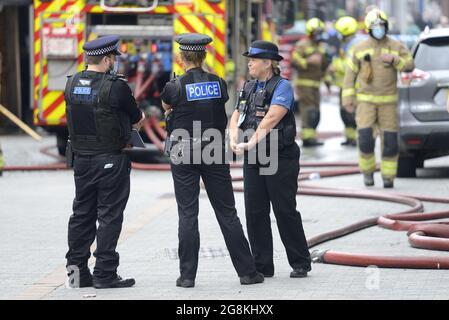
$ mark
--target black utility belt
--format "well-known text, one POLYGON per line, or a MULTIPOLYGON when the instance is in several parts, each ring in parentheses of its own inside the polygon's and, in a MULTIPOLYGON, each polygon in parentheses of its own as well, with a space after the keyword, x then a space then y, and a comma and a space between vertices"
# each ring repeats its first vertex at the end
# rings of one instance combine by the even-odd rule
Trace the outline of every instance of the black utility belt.
POLYGON ((205 147, 210 144, 215 144, 220 145, 224 147, 224 142, 220 140, 213 140, 209 138, 198 138, 180 139, 176 139, 175 137, 171 137, 165 141, 164 153, 169 156, 171 151, 176 145, 179 145, 178 148, 182 146, 182 148, 187 148, 191 150, 203 149, 205 147))
POLYGON ((209 138, 207 137, 198 138, 180 139, 176 139, 176 138, 172 136, 168 139, 172 142, 185 143, 192 143, 205 142, 209 142, 214 141, 209 138))
POLYGON ((84 158, 94 158, 105 157, 113 155, 122 155, 126 153, 124 152, 120 150, 120 151, 107 152, 103 153, 88 154, 78 153, 75 152, 75 157, 84 158))

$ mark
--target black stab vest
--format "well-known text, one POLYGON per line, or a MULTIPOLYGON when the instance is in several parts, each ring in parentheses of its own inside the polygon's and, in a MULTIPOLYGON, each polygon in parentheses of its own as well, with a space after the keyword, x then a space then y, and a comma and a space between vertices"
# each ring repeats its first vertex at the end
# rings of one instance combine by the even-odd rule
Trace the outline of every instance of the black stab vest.
MULTIPOLYGON (((260 90, 256 90, 257 85, 257 81, 254 80, 246 82, 239 98, 238 104, 240 113, 246 113, 245 119, 240 128, 245 131, 249 129, 256 130, 262 120, 265 116, 269 109, 274 92, 279 83, 282 79, 282 77, 276 75, 267 81, 264 88, 260 90)), ((278 131, 278 142, 279 150, 282 150, 286 147, 290 146, 295 143, 296 133, 296 123, 294 114, 290 109, 288 112, 275 127, 278 131)), ((269 135, 265 139, 268 143, 269 139, 269 135)))
POLYGON ((121 81, 118 76, 105 73, 89 72, 83 71, 72 76, 69 76, 64 94, 66 103, 67 124, 72 148, 75 153, 84 154, 100 154, 105 153, 118 152, 125 147, 130 137, 130 127, 124 128, 119 119, 118 113, 110 107, 109 100, 112 85, 114 81, 121 81))
POLYGON ((193 137, 193 121, 201 121, 201 133, 210 128, 214 128, 220 130, 224 136, 227 124, 227 117, 225 109, 225 88, 221 78, 213 74, 208 73, 201 69, 197 68, 189 71, 183 75, 172 80, 176 85, 176 90, 178 91, 177 98, 173 101, 172 124, 171 129, 184 129, 188 131, 191 137, 193 137))

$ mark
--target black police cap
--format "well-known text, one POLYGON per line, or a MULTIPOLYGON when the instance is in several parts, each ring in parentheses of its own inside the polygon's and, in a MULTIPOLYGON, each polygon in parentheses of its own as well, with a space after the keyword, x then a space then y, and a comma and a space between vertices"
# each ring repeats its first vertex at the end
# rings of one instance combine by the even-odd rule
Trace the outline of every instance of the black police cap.
POLYGON ((206 45, 212 42, 212 38, 207 35, 203 34, 195 33, 184 33, 175 37, 175 42, 179 43, 180 45, 180 50, 187 51, 194 51, 198 52, 205 51, 206 49, 206 45))
POLYGON ((83 49, 88 56, 98 56, 111 54, 118 55, 122 55, 118 49, 119 43, 119 37, 114 35, 109 35, 111 36, 106 36, 98 38, 94 40, 87 42, 83 45, 83 49))
POLYGON ((269 59, 271 60, 280 61, 284 59, 280 54, 279 56, 279 50, 277 45, 271 42, 261 40, 257 40, 257 41, 252 42, 248 51, 242 54, 244 56, 252 58, 269 59))

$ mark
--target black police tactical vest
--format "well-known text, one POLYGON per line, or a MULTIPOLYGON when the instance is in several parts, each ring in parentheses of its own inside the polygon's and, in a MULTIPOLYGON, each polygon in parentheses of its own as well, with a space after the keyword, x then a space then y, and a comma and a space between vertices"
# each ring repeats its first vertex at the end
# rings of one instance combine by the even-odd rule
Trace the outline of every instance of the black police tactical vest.
MULTIPOLYGON (((201 121, 201 132, 204 132, 206 129, 213 128, 220 130, 224 136, 227 124, 227 118, 225 108, 224 87, 221 78, 213 74, 208 73, 198 68, 189 71, 183 75, 172 80, 176 83, 176 87, 178 91, 177 99, 173 101, 172 124, 172 129, 186 129, 193 138, 193 121, 201 121), (220 90, 220 98, 207 98, 207 90, 218 89, 218 85, 220 90), (195 97, 188 91, 197 89, 196 94, 193 90, 195 97), (208 83, 215 86, 211 88, 206 87, 208 83), (202 94, 205 98, 198 99, 202 94), (197 86, 203 84, 203 86, 197 86)), ((219 92, 217 91, 211 93, 216 95, 219 92)))
POLYGON ((84 71, 69 77, 66 86, 65 93, 66 109, 68 130, 72 148, 75 153, 86 154, 99 154, 119 151, 124 148, 130 137, 130 128, 123 128, 120 122, 117 112, 110 107, 109 102, 110 93, 113 82, 119 80, 118 76, 105 73, 88 72, 84 71))
MULTIPOLYGON (((245 120, 240 127, 244 131, 249 129, 256 130, 262 120, 268 112, 274 92, 282 77, 275 75, 266 83, 264 89, 257 90, 257 80, 247 81, 245 84, 239 98, 239 112, 246 112, 245 120)), ((294 114, 290 109, 288 112, 275 127, 278 131, 278 145, 280 150, 281 150, 295 143, 296 133, 296 124, 294 114)), ((269 134, 266 138, 267 144, 269 140, 269 134)))

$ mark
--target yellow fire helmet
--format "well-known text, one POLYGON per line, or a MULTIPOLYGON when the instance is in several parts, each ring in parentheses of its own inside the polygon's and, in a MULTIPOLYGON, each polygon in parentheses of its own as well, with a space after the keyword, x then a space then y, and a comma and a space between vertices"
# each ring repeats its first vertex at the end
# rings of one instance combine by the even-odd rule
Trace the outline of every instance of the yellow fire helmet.
POLYGON ((371 10, 366 16, 365 21, 365 25, 368 30, 374 29, 372 28, 380 24, 385 24, 388 30, 388 23, 389 25, 388 18, 387 14, 381 10, 376 8, 376 9, 371 10))
POLYGON ((343 36, 346 37, 350 36, 356 33, 358 29, 358 23, 356 19, 350 16, 345 16, 338 19, 335 25, 336 30, 343 36))
POLYGON ((313 18, 309 20, 308 20, 306 24, 306 32, 308 36, 312 35, 316 30, 319 30, 324 31, 325 27, 325 25, 323 21, 318 18, 313 18))

